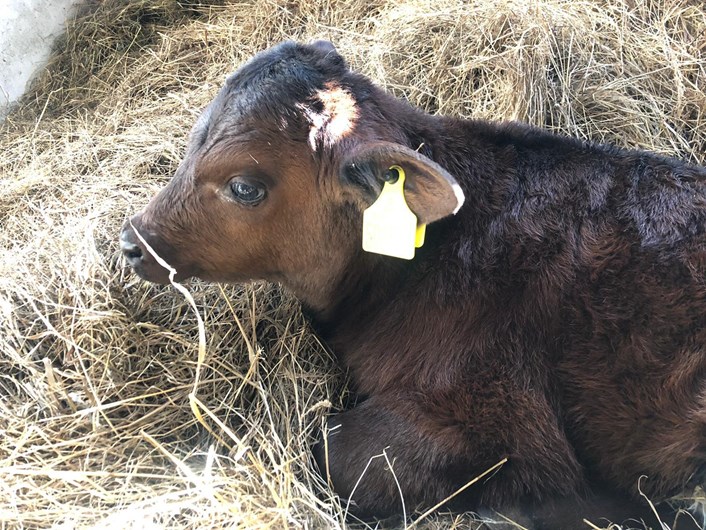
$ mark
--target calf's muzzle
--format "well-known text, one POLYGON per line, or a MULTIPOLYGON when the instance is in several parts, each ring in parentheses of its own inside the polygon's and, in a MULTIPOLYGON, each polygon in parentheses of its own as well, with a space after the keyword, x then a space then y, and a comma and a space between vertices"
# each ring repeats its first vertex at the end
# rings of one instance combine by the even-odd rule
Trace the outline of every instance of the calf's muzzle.
POLYGON ((175 253, 167 243, 155 232, 143 227, 138 214, 123 225, 119 240, 122 253, 129 266, 142 278, 151 282, 164 284, 169 283, 169 270, 160 264, 153 253, 155 253, 177 270, 176 279, 180 280, 193 275, 187 272, 186 267, 180 266, 175 258, 175 253), (142 237, 138 237, 137 230, 142 237), (150 249, 145 246, 149 245, 150 249))
POLYGON ((143 255, 142 248, 136 243, 132 241, 132 236, 134 236, 134 231, 127 225, 125 225, 120 235, 120 247, 124 257, 129 265, 134 268, 134 267, 139 266, 143 259, 143 255))

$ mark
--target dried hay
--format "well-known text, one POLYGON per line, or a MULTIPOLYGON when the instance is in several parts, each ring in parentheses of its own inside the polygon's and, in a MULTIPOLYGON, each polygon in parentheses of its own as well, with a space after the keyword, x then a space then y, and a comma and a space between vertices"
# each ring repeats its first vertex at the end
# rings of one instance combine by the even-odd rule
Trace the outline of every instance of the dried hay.
MULTIPOLYGON (((181 294, 137 280, 122 265, 115 241, 124 217, 139 209, 176 169, 190 125, 226 75, 255 52, 283 39, 330 38, 355 67, 400 95, 432 112, 497 119, 519 119, 581 137, 706 161, 706 16, 699 0, 489 1, 472 3, 449 0, 324 0, 202 4, 183 0, 107 0, 91 6, 70 27, 52 62, 4 125, 0 139, 0 399, 0 523, 3 528, 343 528, 342 508, 312 471, 308 449, 325 414, 341 405, 344 380, 302 318, 296 303, 276 286, 261 285, 221 287, 192 282, 189 287, 206 322, 206 359, 198 378, 197 397, 203 404, 203 425, 188 406, 196 375, 198 324, 181 294)), ((425 524, 434 528, 468 527, 470 515, 436 518, 425 524)))

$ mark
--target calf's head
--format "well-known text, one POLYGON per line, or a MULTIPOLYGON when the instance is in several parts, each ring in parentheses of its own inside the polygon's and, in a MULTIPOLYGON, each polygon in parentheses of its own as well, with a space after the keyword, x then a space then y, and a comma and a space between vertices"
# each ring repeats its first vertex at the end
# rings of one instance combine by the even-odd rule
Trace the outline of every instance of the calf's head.
POLYGON ((413 150, 401 113, 421 116, 373 85, 369 80, 352 72, 330 43, 321 42, 305 45, 287 42, 261 53, 233 74, 197 121, 192 131, 185 157, 169 184, 141 211, 125 224, 120 239, 125 258, 140 276, 153 282, 168 282, 168 271, 154 258, 155 253, 176 270, 177 281, 194 275, 209 280, 238 282, 256 279, 279 281, 302 293, 323 291, 335 285, 350 264, 360 256, 362 212, 379 195, 385 175, 393 164, 405 168, 405 198, 420 222, 429 223, 455 212, 464 198, 457 183, 442 167, 413 150))

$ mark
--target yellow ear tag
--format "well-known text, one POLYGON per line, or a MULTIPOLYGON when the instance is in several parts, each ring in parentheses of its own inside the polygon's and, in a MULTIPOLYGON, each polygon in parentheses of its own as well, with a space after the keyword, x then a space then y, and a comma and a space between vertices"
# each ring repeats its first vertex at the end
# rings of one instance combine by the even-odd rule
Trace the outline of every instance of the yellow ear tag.
POLYGON ((363 214, 363 241, 362 246, 365 251, 411 260, 415 254, 415 249, 423 246, 425 233, 425 224, 418 225, 416 216, 409 208, 404 197, 404 190, 405 174, 402 168, 398 166, 392 166, 390 170, 397 170, 399 177, 395 182, 386 182, 378 198, 363 214))

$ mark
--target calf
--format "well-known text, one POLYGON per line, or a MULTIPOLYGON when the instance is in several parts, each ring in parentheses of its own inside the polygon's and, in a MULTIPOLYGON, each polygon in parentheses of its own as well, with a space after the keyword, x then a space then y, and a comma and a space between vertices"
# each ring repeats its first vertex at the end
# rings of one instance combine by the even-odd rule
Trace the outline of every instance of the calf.
MULTIPOLYGON (((454 509, 493 509, 518 515, 529 528, 560 529, 583 528, 583 518, 657 527, 657 519, 640 493, 657 502, 704 484, 706 468, 706 169, 648 153, 590 144, 515 123, 493 123, 427 115, 388 94, 351 70, 329 42, 304 45, 288 42, 261 53, 233 74, 196 123, 183 161, 170 183, 124 227, 120 240, 128 262, 143 279, 167 283, 169 273, 154 258, 147 245, 176 269, 177 281, 191 276, 236 283, 260 278, 282 283, 300 298, 315 327, 351 375, 358 405, 329 419, 329 436, 313 450, 323 472, 358 515, 380 517, 402 512, 401 497, 408 509, 435 505, 502 459, 509 460, 489 478, 464 490, 449 503, 454 509), (410 261, 362 250, 364 212, 386 187, 395 185, 417 219, 411 230, 428 224, 426 240, 410 261)), ((689 517, 681 517, 679 528, 702 528, 689 517)), ((374 230, 386 231, 384 218, 374 230)))

